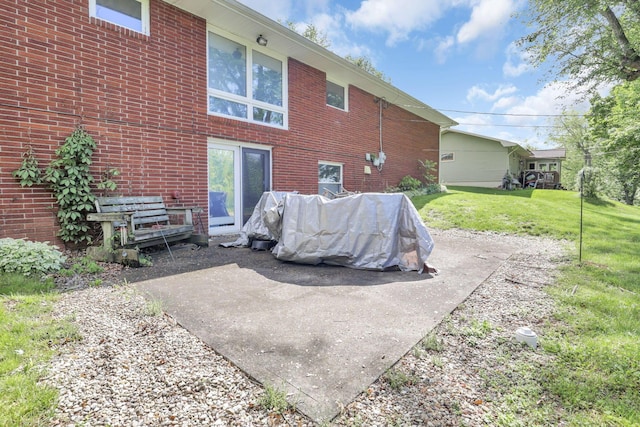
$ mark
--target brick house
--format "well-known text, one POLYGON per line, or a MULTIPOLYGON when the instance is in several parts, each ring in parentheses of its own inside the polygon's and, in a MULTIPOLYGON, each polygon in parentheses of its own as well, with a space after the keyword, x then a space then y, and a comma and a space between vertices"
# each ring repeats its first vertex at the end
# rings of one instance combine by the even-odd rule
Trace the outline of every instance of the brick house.
POLYGON ((44 186, 22 188, 10 173, 19 167, 24 152, 31 146, 42 168, 49 163, 56 150, 79 124, 90 133, 97 143, 92 172, 96 177, 111 167, 119 170, 117 195, 162 195, 166 203, 203 206, 204 226, 212 234, 238 231, 264 189, 318 194, 324 190, 383 191, 406 175, 421 176, 417 159, 438 161, 439 131, 456 123, 421 102, 279 24, 232 0, 5 0, 0 7, 0 237, 23 237, 43 241, 58 241, 54 198, 44 186), (383 150, 387 160, 377 168, 372 160, 383 150))

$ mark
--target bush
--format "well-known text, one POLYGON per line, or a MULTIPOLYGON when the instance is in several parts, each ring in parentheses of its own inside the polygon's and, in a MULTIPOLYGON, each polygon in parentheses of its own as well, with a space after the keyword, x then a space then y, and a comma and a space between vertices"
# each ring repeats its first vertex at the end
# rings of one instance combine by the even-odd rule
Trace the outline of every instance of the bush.
POLYGON ((60 270, 66 258, 56 247, 47 243, 33 242, 21 239, 4 238, 0 240, 0 273, 18 273, 25 276, 44 275, 60 270))
POLYGON ((422 187, 422 182, 419 180, 411 176, 407 175, 408 176, 403 177, 398 185, 398 188, 402 191, 406 191, 415 190, 421 187, 422 187))

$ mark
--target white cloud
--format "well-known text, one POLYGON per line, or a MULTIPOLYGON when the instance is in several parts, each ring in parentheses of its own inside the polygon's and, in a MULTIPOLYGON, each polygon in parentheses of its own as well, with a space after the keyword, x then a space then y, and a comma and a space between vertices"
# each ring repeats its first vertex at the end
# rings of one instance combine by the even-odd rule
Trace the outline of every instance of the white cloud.
POLYGON ((506 50, 507 59, 503 65, 503 74, 507 77, 517 77, 531 70, 532 68, 528 61, 529 55, 525 52, 518 49, 515 43, 510 43, 506 50))
MULTIPOLYGON (((567 110, 586 112, 590 106, 587 101, 582 100, 581 95, 570 89, 568 82, 552 82, 539 89, 535 94, 528 96, 516 96, 517 88, 512 85, 503 85, 491 91, 480 85, 473 86, 468 92, 467 99, 494 102, 491 109, 492 115, 471 113, 454 119, 462 124, 455 129, 503 139, 543 149, 546 143, 546 135, 554 130, 544 127, 551 125, 554 116, 561 114, 567 110)), ((601 93, 606 94, 609 87, 601 87, 601 93)))
POLYGON ((470 20, 463 25, 459 30, 457 34, 457 42, 462 44, 467 43, 479 38, 484 38, 492 35, 499 31, 508 21, 512 13, 516 10, 517 2, 512 0, 479 0, 473 7, 470 20))
MULTIPOLYGON (((361 56, 365 56, 369 58, 373 61, 371 49, 366 45, 355 43, 344 30, 344 16, 338 13, 332 15, 325 13, 318 13, 310 18, 310 23, 314 25, 321 33, 326 35, 330 43, 329 50, 343 57, 349 54, 356 57, 361 56)), ((308 23, 297 23, 297 29, 304 30, 308 23)))
POLYGON ((520 99, 517 103, 506 110, 506 113, 516 115, 514 116, 505 116, 506 123, 515 124, 542 125, 547 123, 550 115, 562 114, 563 111, 569 109, 581 111, 586 111, 589 107, 588 102, 581 100, 579 94, 574 91, 569 90, 567 82, 553 82, 546 85, 535 94, 520 99))
POLYGON ((484 115, 480 114, 469 114, 453 118, 457 122, 462 124, 454 128, 457 130, 478 134, 481 135, 492 135, 491 133, 487 133, 487 130, 490 129, 493 124, 491 116, 484 115))
POLYGON ((453 36, 449 36, 438 40, 438 44, 434 50, 434 55, 435 53, 437 63, 442 64, 445 62, 453 47, 455 43, 453 36))
POLYGON ((374 31, 382 31, 388 33, 387 45, 391 46, 400 41, 405 40, 412 31, 426 28, 441 17, 447 2, 404 0, 364 0, 356 11, 346 11, 346 21, 355 27, 368 29, 374 31))
POLYGON ((513 106, 519 102, 519 98, 514 96, 510 96, 506 97, 502 97, 497 100, 493 105, 492 107, 492 111, 502 111, 509 108, 513 106))
POLYGON ((476 85, 470 88, 467 93, 467 100, 471 102, 477 99, 483 101, 487 101, 492 102, 497 100, 507 95, 515 93, 518 89, 514 85, 509 84, 505 85, 500 85, 491 93, 482 87, 476 85))

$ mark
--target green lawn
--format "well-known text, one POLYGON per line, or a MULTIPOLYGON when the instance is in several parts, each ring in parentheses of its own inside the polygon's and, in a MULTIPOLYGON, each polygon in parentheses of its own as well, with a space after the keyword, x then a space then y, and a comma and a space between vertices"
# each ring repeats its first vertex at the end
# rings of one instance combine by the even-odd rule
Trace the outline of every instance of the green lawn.
POLYGON ((77 337, 74 327, 69 323, 54 318, 51 314, 57 295, 51 292, 53 285, 49 280, 44 282, 14 274, 0 274, 0 408, 0 426, 26 426, 47 425, 57 400, 57 392, 54 388, 43 385, 40 380, 46 373, 44 365, 51 356, 55 346, 77 337))
MULTIPOLYGON (((512 425, 525 408, 528 420, 541 420, 550 413, 561 414, 568 425, 625 426, 640 425, 640 208, 607 201, 586 200, 582 203, 578 193, 549 190, 531 190, 507 191, 466 187, 453 187, 445 194, 416 197, 413 201, 428 226, 438 228, 458 228, 550 237, 574 242, 573 263, 564 269, 558 282, 547 290, 557 302, 559 309, 545 334, 543 351, 555 354, 554 364, 545 367, 534 379, 540 386, 537 396, 527 395, 515 397, 505 405, 512 413, 503 414, 501 425, 512 425), (582 262, 578 263, 581 211, 582 204, 582 262)), ((520 416, 519 424, 527 425, 520 416)))

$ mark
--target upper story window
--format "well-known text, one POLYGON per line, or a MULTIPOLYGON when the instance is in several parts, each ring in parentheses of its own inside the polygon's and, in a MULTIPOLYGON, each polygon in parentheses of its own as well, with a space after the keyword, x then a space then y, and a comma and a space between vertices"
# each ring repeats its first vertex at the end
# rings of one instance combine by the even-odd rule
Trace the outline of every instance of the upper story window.
POLYGON ((89 0, 89 4, 90 16, 145 34, 149 35, 149 0, 89 0))
POLYGON ((327 105, 347 111, 347 92, 346 87, 328 80, 326 82, 326 101, 327 105))
POLYGON ((286 61, 249 46, 240 41, 209 31, 208 36, 208 111, 212 114, 226 116, 252 122, 256 122, 277 127, 287 128, 286 75, 286 61))

